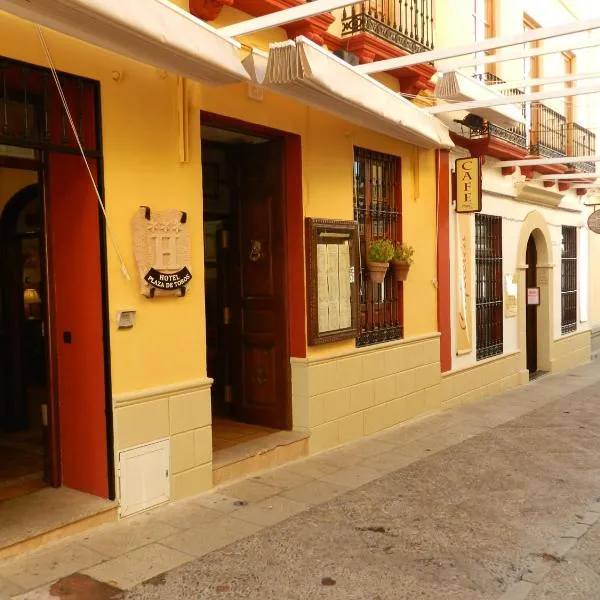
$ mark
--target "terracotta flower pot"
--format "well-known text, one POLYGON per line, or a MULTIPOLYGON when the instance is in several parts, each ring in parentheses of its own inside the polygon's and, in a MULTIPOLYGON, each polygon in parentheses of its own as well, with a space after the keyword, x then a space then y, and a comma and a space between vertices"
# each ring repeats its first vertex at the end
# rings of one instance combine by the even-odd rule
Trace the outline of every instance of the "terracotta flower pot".
POLYGON ((410 268, 410 264, 406 262, 402 262, 393 260, 392 265, 396 279, 399 281, 406 281, 410 268))
POLYGON ((384 282, 385 278, 389 265, 388 263, 367 262, 367 266, 371 282, 379 284, 384 282))

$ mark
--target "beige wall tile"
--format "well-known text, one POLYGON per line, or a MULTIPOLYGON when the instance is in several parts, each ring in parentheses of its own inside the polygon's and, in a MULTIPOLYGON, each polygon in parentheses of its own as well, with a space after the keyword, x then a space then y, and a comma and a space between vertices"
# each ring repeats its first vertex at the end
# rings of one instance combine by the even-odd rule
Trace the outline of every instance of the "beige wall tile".
POLYGON ((432 340, 428 340, 423 343, 423 364, 428 364, 438 362, 440 361, 440 347, 439 338, 432 340))
POLYGON ((370 381, 352 387, 349 391, 350 395, 350 413, 355 413, 366 409, 374 405, 374 383, 370 381))
POLYGON ((209 390, 202 390, 183 394, 170 396, 169 401, 169 418, 171 435, 200 428, 211 424, 211 403, 209 390))
POLYGON ((293 429, 299 431, 308 431, 311 425, 310 423, 309 406, 310 400, 308 396, 304 396, 292 395, 292 420, 293 429))
POLYGON ((321 396, 322 402, 323 418, 323 422, 327 422, 339 419, 350 414, 350 395, 347 390, 343 389, 325 394, 321 396))
POLYGON ((410 370, 401 372, 396 375, 396 393, 399 397, 408 395, 416 391, 417 387, 417 381, 416 377, 417 369, 412 369, 410 370))
POLYGON ((212 462, 212 427, 204 427, 193 432, 194 438, 194 465, 199 466, 207 463, 212 462))
POLYGON ((378 379, 374 383, 374 403, 377 405, 390 401, 397 396, 396 387, 396 375, 391 375, 378 379))
POLYGON ((421 390, 409 396, 405 399, 409 418, 413 418, 425 412, 425 390, 421 390))
POLYGON ((439 383, 441 379, 441 368, 439 362, 435 362, 415 369, 415 377, 416 389, 423 389, 439 383))
POLYGON ((171 479, 171 499, 174 500, 180 499, 201 493, 212 488, 212 464, 209 464, 198 467, 173 475, 171 479))
POLYGON ((311 366, 308 375, 308 392, 311 397, 338 389, 343 385, 339 379, 339 372, 336 360, 332 360, 327 362, 311 366))
POLYGON ((311 429, 316 426, 323 424, 325 422, 324 413, 324 400, 325 394, 311 397, 310 396, 309 403, 309 426, 311 429))
POLYGON ((443 401, 442 398, 442 385, 437 385, 432 387, 431 387, 424 390, 425 396, 425 411, 428 412, 436 410, 440 408, 443 401))
POLYGON ((169 406, 167 397, 130 406, 118 407, 115 411, 115 442, 117 451, 143 444, 169 436, 169 406))
POLYGON ((313 429, 309 441, 309 449, 311 454, 330 448, 334 447, 340 444, 339 429, 339 421, 331 421, 333 422, 326 423, 313 429))
POLYGON ((308 397, 308 384, 309 368, 307 363, 300 363, 294 362, 291 364, 292 382, 292 396, 308 397))
POLYGON ((347 416, 339 421, 339 435, 340 443, 346 443, 360 438, 364 436, 364 414, 361 412, 347 416))
POLYGON ((348 387, 356 385, 363 381, 363 361, 361 355, 342 359, 338 362, 338 366, 340 382, 343 387, 348 387))
POLYGON ((195 466, 194 445, 194 431, 178 434, 171 436, 171 472, 174 474, 191 469, 195 466))
POLYGON ((385 371, 387 375, 392 375, 406 369, 406 347, 398 347, 385 350, 383 354, 385 365, 385 371))
POLYGON ((385 357, 383 356, 384 351, 378 351, 376 352, 370 352, 363 355, 363 379, 366 381, 377 379, 383 377, 387 374, 385 357))

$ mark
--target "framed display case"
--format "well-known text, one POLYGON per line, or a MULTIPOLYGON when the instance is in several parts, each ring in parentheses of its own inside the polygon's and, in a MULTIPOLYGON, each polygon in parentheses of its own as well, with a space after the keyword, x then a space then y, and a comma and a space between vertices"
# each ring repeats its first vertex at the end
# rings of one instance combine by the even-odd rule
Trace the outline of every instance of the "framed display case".
POLYGON ((305 220, 306 242, 308 344, 313 345, 354 338, 358 335, 358 277, 360 271, 358 245, 358 227, 356 221, 341 221, 308 218, 305 220))

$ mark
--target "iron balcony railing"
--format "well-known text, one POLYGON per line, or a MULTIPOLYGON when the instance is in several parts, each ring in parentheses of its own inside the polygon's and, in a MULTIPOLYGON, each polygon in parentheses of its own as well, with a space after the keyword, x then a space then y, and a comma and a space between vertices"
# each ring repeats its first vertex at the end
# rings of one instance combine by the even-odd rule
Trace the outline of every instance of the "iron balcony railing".
MULTIPOLYGON (((596 154, 596 135, 591 131, 583 127, 576 123, 570 123, 568 126, 568 156, 587 156, 596 154)), ((572 165, 575 169, 587 172, 595 172, 596 167, 594 162, 580 162, 572 165)))
MULTIPOLYGON (((471 138, 492 136, 506 141, 523 148, 527 148, 527 132, 525 124, 521 124, 510 127, 500 126, 492 123, 484 122, 482 126, 477 128, 471 128, 471 138)), ((497 84, 504 83, 504 80, 491 73, 481 73, 475 74, 474 77, 487 84, 497 84)), ((502 93, 509 96, 523 94, 523 90, 515 88, 513 89, 502 90, 502 93)), ((525 104, 523 103, 521 107, 523 116, 525 117, 525 104)))
POLYGON ((565 117, 556 111, 542 104, 537 104, 532 106, 531 111, 532 130, 531 131, 531 154, 536 156, 547 157, 563 157, 567 155, 567 122, 565 117))
POLYGON ((364 32, 369 32, 413 54, 433 49, 433 0, 365 0, 344 8, 342 18, 342 37, 364 32))

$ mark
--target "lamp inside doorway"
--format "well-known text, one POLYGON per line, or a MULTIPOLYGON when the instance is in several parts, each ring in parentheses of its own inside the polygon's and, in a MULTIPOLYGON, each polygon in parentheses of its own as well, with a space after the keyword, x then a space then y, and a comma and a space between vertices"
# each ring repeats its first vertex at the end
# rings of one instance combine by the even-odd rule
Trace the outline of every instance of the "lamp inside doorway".
POLYGON ((24 299, 25 312, 28 320, 33 320, 37 318, 35 309, 41 304, 41 300, 40 296, 38 292, 35 288, 25 288, 23 301, 24 299))

